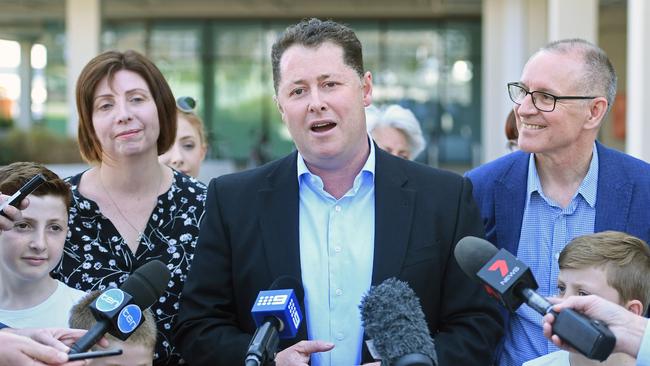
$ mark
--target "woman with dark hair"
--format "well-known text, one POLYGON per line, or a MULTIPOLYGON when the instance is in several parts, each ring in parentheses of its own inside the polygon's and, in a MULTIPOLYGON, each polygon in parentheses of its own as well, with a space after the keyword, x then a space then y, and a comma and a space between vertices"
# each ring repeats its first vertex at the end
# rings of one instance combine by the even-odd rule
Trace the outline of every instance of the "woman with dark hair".
POLYGON ((171 331, 178 309, 178 301, 194 251, 205 203, 206 187, 194 179, 174 171, 157 160, 173 144, 176 130, 176 103, 170 88, 160 71, 151 61, 134 51, 119 52, 110 51, 101 54, 90 61, 82 71, 77 82, 76 99, 79 118, 79 141, 81 153, 92 168, 68 179, 72 186, 73 200, 70 212, 70 230, 61 261, 53 274, 72 287, 86 291, 103 290, 111 286, 120 286, 135 269, 150 260, 157 259, 166 263, 173 274, 164 293, 152 307, 159 331, 155 355, 155 365, 177 365, 181 358, 172 345, 171 331))
POLYGON ((518 133, 516 120, 515 115, 513 110, 511 110, 506 119, 505 128, 505 134, 508 140, 507 144, 508 150, 513 151, 518 150, 518 133))

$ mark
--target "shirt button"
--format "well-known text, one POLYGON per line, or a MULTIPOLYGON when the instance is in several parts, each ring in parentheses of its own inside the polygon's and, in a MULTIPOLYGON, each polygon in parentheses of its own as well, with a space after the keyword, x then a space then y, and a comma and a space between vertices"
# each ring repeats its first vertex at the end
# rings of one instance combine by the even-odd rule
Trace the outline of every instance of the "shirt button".
POLYGON ((344 292, 340 289, 336 289, 335 292, 335 293, 337 296, 341 296, 343 293, 344 292))
POLYGON ((336 205, 335 207, 335 211, 337 212, 341 212, 341 208, 342 209, 340 205, 336 205))
POLYGON ((337 340, 342 341, 345 337, 343 333, 342 332, 338 332, 340 333, 337 333, 336 338, 337 340))
POLYGON ((340 246, 335 246, 335 247, 334 249, 336 253, 340 253, 342 249, 341 248, 340 246))
POLYGON ((559 260, 560 252, 556 252, 555 255, 555 259, 558 260, 559 260))

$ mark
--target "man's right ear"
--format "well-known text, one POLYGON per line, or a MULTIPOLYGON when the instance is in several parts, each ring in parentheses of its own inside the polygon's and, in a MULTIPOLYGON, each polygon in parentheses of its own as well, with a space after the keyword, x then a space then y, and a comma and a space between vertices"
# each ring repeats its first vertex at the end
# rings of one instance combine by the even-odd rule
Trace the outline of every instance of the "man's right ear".
POLYGON ((283 110, 282 107, 279 102, 278 99, 277 95, 274 95, 273 98, 274 103, 275 103, 277 108, 278 108, 279 113, 283 114, 283 110))
POLYGON ((276 94, 273 98, 273 99, 278 110, 281 116, 282 121, 286 124, 285 115, 284 110, 281 104, 278 99, 277 95, 276 94))

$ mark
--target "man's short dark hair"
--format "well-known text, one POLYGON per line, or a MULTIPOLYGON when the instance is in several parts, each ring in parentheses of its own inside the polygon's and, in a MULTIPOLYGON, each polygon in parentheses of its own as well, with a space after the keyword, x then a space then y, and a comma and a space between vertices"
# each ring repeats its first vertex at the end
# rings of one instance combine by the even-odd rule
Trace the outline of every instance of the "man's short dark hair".
POLYGON ((280 80, 280 61, 283 54, 288 48, 296 44, 308 47, 316 48, 326 42, 331 42, 339 46, 343 49, 343 59, 344 63, 356 71, 359 76, 363 77, 364 72, 362 51, 362 47, 361 43, 352 29, 342 24, 329 20, 322 21, 316 18, 304 19, 300 22, 287 28, 273 45, 271 54, 274 86, 275 92, 277 93, 280 80))

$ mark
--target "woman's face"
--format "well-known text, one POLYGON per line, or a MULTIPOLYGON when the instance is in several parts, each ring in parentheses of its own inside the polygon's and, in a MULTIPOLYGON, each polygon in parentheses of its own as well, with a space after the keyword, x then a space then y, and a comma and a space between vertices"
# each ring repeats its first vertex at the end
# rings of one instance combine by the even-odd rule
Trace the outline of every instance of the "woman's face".
POLYGON ((120 160, 126 157, 148 153, 157 155, 157 140, 160 132, 157 107, 146 82, 139 74, 128 70, 119 70, 115 75, 111 83, 106 76, 98 85, 94 93, 92 119, 95 132, 102 148, 102 161, 109 160, 120 160))
POLYGON ((201 164, 205 157, 207 148, 202 142, 198 132, 193 126, 185 117, 183 113, 178 113, 177 132, 174 144, 168 151, 159 157, 159 161, 181 172, 193 177, 198 177, 201 164))
POLYGON ((405 133, 398 129, 390 126, 380 126, 373 129, 371 133, 372 137, 379 147, 391 154, 408 160, 411 159, 411 148, 405 133))

